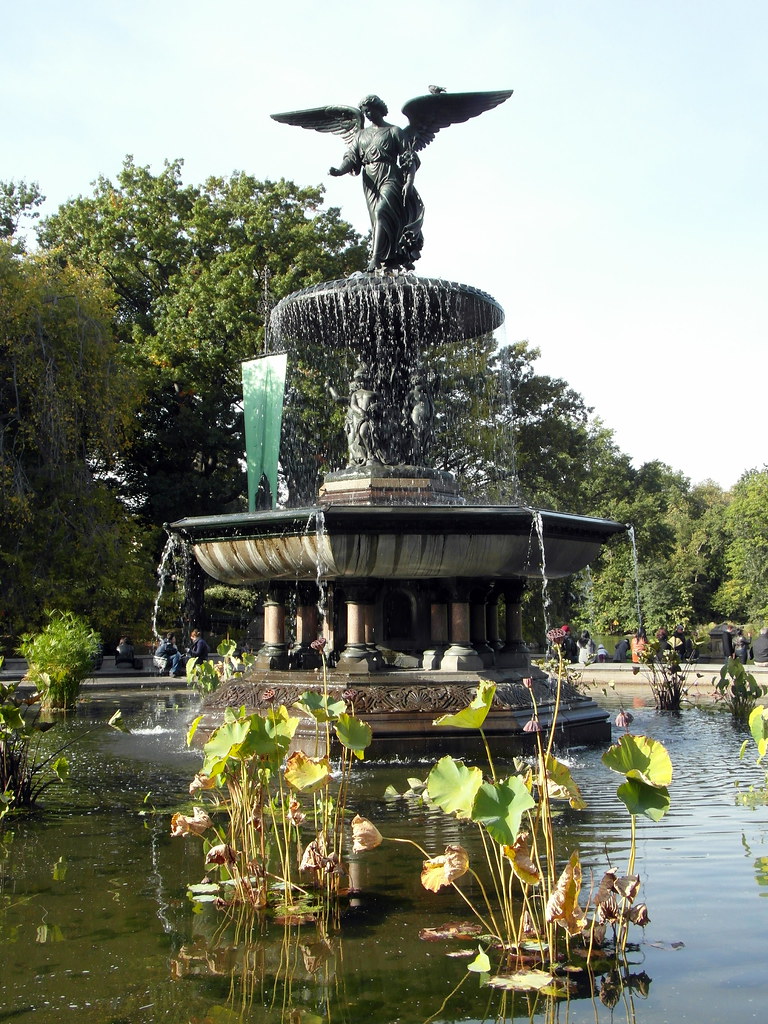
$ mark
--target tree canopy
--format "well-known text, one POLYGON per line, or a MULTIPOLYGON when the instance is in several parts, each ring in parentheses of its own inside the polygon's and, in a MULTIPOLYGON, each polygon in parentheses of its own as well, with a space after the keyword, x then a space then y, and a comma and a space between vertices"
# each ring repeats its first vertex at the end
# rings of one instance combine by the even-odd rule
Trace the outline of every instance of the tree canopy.
MULTIPOLYGON (((71 266, 103 274, 117 295, 114 326, 125 374, 139 383, 145 395, 139 415, 140 430, 123 456, 118 475, 123 493, 147 521, 158 526, 181 517, 242 509, 245 491, 243 453, 240 362, 265 352, 265 325, 271 304, 294 289, 360 268, 366 255, 361 240, 334 208, 322 210, 322 190, 298 187, 289 181, 263 182, 245 173, 207 180, 201 187, 181 183, 182 161, 169 162, 157 176, 128 157, 115 181, 99 177, 92 196, 71 200, 41 226, 41 245, 71 266)), ((318 387, 311 353, 298 353, 292 364, 286 424, 293 438, 298 434, 290 394, 318 387)), ((294 488, 307 474, 296 464, 306 459, 306 444, 298 449, 292 462, 287 448, 287 476, 294 488)), ((318 470, 312 465, 312 484, 318 470)))
POLYGON ((143 532, 116 496, 113 474, 121 453, 130 442, 138 393, 129 384, 115 388, 118 354, 110 334, 113 295, 99 281, 47 258, 21 255, 11 241, 0 241, 0 560, 2 595, 0 602, 0 632, 14 635, 20 628, 39 623, 46 606, 84 613, 104 628, 115 630, 148 611, 141 605, 151 581, 151 565, 143 532))

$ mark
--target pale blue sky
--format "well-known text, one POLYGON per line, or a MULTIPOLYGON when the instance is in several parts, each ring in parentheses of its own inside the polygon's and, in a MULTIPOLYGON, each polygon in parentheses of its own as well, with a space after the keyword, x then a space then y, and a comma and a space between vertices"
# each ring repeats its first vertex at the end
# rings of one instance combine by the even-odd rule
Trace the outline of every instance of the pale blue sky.
POLYGON ((355 103, 369 91, 383 95, 397 124, 403 103, 435 83, 454 91, 514 88, 508 103, 467 124, 444 130, 424 153, 417 184, 426 204, 425 247, 418 273, 455 279, 489 291, 505 307, 507 340, 526 339, 543 351, 538 370, 566 378, 585 397, 636 463, 660 457, 696 481, 710 477, 729 487, 745 469, 767 463, 765 413, 768 402, 767 172, 768 4, 759 0, 396 0, 370 5, 335 0, 261 4, 241 0, 27 0, 26 5, 0 0, 4 40, 0 87, 3 132, 0 178, 38 180, 51 210, 67 198, 88 192, 97 175, 115 176, 126 153, 159 171, 164 158, 183 157, 187 182, 243 169, 265 178, 289 177, 302 184, 326 184, 328 200, 362 231, 369 226, 358 180, 326 176, 343 151, 342 141, 274 123, 269 113, 328 103, 355 103))

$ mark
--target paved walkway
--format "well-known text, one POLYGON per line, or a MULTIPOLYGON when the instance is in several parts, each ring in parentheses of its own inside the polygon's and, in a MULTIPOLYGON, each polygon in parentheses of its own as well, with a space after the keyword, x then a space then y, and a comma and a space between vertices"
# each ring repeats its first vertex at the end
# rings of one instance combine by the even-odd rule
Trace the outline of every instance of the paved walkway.
MULTIPOLYGON (((124 689, 186 689, 185 679, 161 675, 154 669, 152 655, 138 656, 142 663, 141 669, 133 669, 123 666, 115 667, 113 656, 105 656, 101 667, 83 685, 83 692, 124 689)), ((581 671, 581 681, 593 698, 599 702, 602 691, 619 693, 635 700, 653 701, 648 678, 642 668, 635 674, 632 663, 620 664, 609 663, 594 663, 581 671)), ((689 681, 691 692, 706 700, 712 699, 713 681, 718 676, 721 666, 718 662, 700 662, 692 672, 689 681)), ((27 670, 26 662, 19 658, 6 658, 0 673, 0 682, 20 681, 27 670)), ((768 667, 761 667, 750 664, 747 668, 760 684, 768 686, 768 667)), ((435 682, 440 680, 441 674, 435 673, 435 682)))

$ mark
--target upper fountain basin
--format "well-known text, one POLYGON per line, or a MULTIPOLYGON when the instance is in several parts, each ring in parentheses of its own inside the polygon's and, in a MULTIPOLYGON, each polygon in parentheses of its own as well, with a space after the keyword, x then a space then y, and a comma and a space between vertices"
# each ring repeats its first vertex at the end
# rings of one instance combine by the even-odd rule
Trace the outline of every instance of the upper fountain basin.
POLYGON ((173 523, 170 528, 190 541, 200 566, 213 578, 228 584, 282 580, 401 579, 492 578, 562 578, 587 567, 608 537, 626 530, 625 526, 613 521, 521 507, 465 506, 409 506, 367 507, 333 505, 325 507, 188 518, 173 523))
POLYGON ((413 274, 359 273, 348 278, 325 282, 293 292, 278 303, 271 314, 272 333, 281 338, 322 339, 356 349, 362 343, 385 345, 404 336, 423 347, 436 343, 476 338, 497 328, 505 321, 502 308, 490 295, 473 287, 440 279, 420 278, 413 274))

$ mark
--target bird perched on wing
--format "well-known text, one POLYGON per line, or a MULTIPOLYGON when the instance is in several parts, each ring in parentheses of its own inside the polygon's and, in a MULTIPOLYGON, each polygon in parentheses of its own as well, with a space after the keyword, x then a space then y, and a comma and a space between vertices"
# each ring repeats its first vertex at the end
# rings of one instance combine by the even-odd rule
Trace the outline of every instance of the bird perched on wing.
POLYGON ((434 85, 429 85, 428 89, 431 94, 436 95, 447 92, 447 90, 445 87, 434 85))

